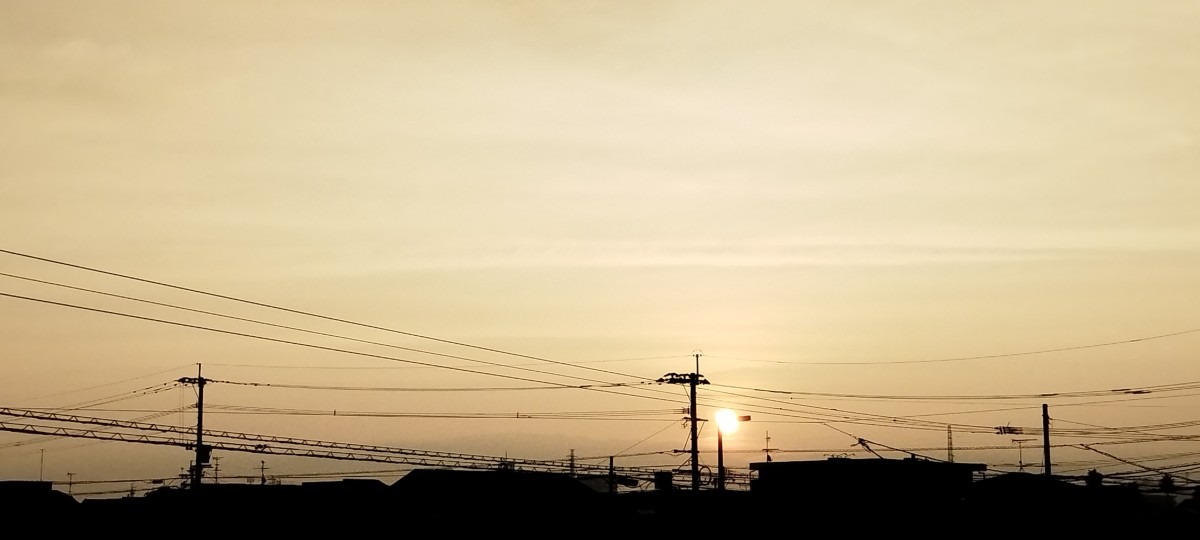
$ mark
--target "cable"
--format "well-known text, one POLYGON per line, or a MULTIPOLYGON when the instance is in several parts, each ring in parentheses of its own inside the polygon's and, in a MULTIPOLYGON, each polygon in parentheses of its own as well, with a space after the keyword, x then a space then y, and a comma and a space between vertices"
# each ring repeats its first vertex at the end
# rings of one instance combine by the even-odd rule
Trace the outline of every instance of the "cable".
MULTIPOLYGON (((518 368, 518 366, 480 360, 472 358, 430 351, 341 335, 235 316, 181 306, 173 304, 142 299, 134 297, 79 287, 43 280, 10 274, 0 272, 0 276, 4 276, 111 297, 212 316, 300 332, 390 348, 423 354, 468 361, 507 368, 518 368)), ((560 374, 522 367, 523 370, 547 375, 569 377, 560 374)), ((651 381, 651 379, 624 374, 617 374, 626 377, 651 381)), ((618 373, 602 370, 595 370, 613 374, 618 373)))
POLYGON ((1162 474, 1167 477, 1171 477, 1180 479, 1189 484, 1195 482, 1187 477, 1169 473, 1164 473, 1162 470, 1149 467, 1111 454, 1094 448, 1086 444, 1079 444, 1077 447, 1104 455, 1115 460, 1158 474, 1162 474))
POLYGON ((1195 328, 1176 332, 1109 342, 1030 351, 974 356, 918 360, 843 362, 803 362, 742 359, 716 356, 711 357, 743 361, 795 365, 832 365, 853 366, 940 363, 1013 357, 1079 350, 1119 345, 1161 339, 1199 332, 1200 328, 1195 328))
MULTIPOLYGON (((943 431, 947 424, 917 420, 901 417, 855 412, 832 408, 811 405, 797 404, 790 402, 726 392, 716 391, 716 393, 774 403, 779 403, 822 411, 827 420, 834 419, 844 422, 893 427, 906 427, 916 429, 943 431), (824 411, 839 413, 834 415, 824 411)), ((992 433, 995 428, 991 427, 966 424, 950 424, 956 429, 964 432, 985 433, 992 433)), ((754 407, 754 405, 742 405, 745 406, 754 407)))
POLYGON ((215 404, 206 404, 206 410, 221 411, 232 413, 305 416, 360 417, 393 418, 482 419, 506 419, 597 420, 638 420, 661 421, 661 418, 640 418, 648 415, 683 414, 680 409, 651 410, 597 411, 539 412, 469 412, 447 413, 419 413, 337 410, 329 410, 278 408, 215 404))
MULTIPOLYGON (((150 283, 230 300, 252 304, 350 324, 438 341, 485 350, 553 363, 570 366, 571 364, 560 362, 538 357, 483 347, 406 332, 329 317, 307 312, 265 304, 198 290, 101 270, 6 250, 0 249, 0 252, 82 269, 150 283)), ((456 369, 467 372, 497 376, 502 375, 461 368, 435 365, 416 361, 359 353, 338 349, 261 336, 182 323, 93 308, 4 293, 0 295, 82 309, 175 325, 220 332, 297 345, 306 346, 373 357, 384 358, 431 367, 439 367, 443 369, 456 369)), ((516 377, 507 377, 512 379, 549 384, 555 384, 516 377)), ((601 370, 596 370, 633 378, 644 378, 631 375, 601 370)), ((465 359, 492 365, 496 364, 473 359, 465 359)), ((511 368, 511 365, 499 365, 500 367, 511 368)), ((565 375, 551 374, 555 376, 569 377, 565 375)), ((879 418, 884 418, 879 415, 870 415, 879 418)), ((627 394, 616 393, 622 395, 631 395, 627 394)))
POLYGON ((420 334, 392 329, 309 312, 200 290, 85 266, 4 249, 0 249, 2 253, 117 277, 232 301, 326 320, 428 340, 506 355, 582 369, 586 369, 610 374, 633 378, 643 378, 635 376, 600 369, 574 365, 570 363, 556 361, 540 357, 518 353, 420 334))
MULTIPOLYGON (((184 327, 316 349, 440 368, 457 371, 556 386, 564 386, 559 383, 509 375, 500 374, 458 367, 445 366, 412 360, 300 342, 179 322, 84 306, 0 292, 0 296, 8 297, 83 310, 184 327)), ((914 422, 887 416, 864 413, 853 413, 860 417, 843 417, 842 420, 862 422, 871 418, 877 425, 884 420, 889 420, 885 425, 897 425, 907 422, 911 427, 942 430, 945 424, 914 422)), ((584 388, 594 391, 619 395, 679 403, 675 400, 637 394, 632 394, 599 388, 584 388)), ((959 425, 960 430, 972 430, 990 432, 992 428, 988 427, 959 425)), ((835 412, 844 414, 848 412, 836 409, 806 405, 802 407, 835 412)), ((759 411, 768 414, 797 417, 794 415, 782 414, 777 407, 774 411, 759 411)), ((777 401, 751 396, 738 396, 768 401, 777 401)))
MULTIPOLYGON (((298 345, 349 353, 350 354, 360 354, 366 356, 389 359, 391 360, 422 365, 429 367, 436 367, 444 369, 457 369, 452 367, 429 364, 415 361, 390 357, 384 357, 380 355, 372 355, 339 349, 331 348, 296 342, 265 337, 242 333, 203 327, 159 319, 156 319, 111 311, 55 302, 45 300, 2 293, 0 295, 29 300, 42 302, 88 310, 130 317, 157 322, 201 329, 248 337, 298 345)), ((864 423, 877 422, 872 425, 883 425, 876 423, 883 420, 892 420, 893 423, 886 425, 895 426, 900 417, 889 417, 882 415, 868 415, 864 413, 853 413, 865 418, 857 418, 852 420, 864 423)), ((509 376, 507 378, 541 383, 562 386, 561 384, 509 376)), ((459 370, 473 373, 504 377, 503 375, 460 368, 459 370)), ((911 424, 905 427, 929 429, 934 426, 927 424, 911 424)), ((835 409, 814 407, 820 409, 834 411, 844 414, 848 412, 835 409)), ((548 361, 552 363, 559 363, 535 357, 531 357, 527 355, 518 355, 543 361, 548 361)), ((510 365, 496 364, 491 364, 501 367, 510 368, 510 365)), ((780 414, 776 411, 770 411, 766 414, 780 414)), ((941 430, 942 424, 937 424, 935 428, 941 430)), ((749 396, 738 396, 741 397, 747 397, 753 399, 762 399, 749 396)), ((991 429, 977 426, 972 427, 979 429, 991 429)), ((555 374, 550 375, 566 377, 565 375, 555 374)), ((845 418, 845 421, 851 421, 851 418, 845 418)), ((615 393, 629 396, 630 394, 615 393)), ((479 361, 474 359, 466 359, 472 361, 479 361)), ((634 377, 630 375, 620 374, 620 375, 634 377)), ((567 366, 572 364, 560 363, 567 366)), ((482 348, 486 351, 492 349, 482 348)), ((457 341, 451 343, 460 344, 457 341)), ((648 397, 646 396, 635 396, 638 397, 648 397)), ((1140 340, 1151 338, 1141 338, 1140 340)), ((815 408, 811 406, 804 407, 815 408)))
MULTIPOLYGON (((321 366, 303 365, 251 364, 215 363, 205 363, 212 366, 265 369, 295 369, 318 370, 393 370, 416 369, 428 369, 422 366, 321 366)), ((692 356, 679 355, 669 356, 614 359, 584 360, 572 362, 574 364, 604 363, 667 359, 690 358, 692 356)), ((511 364, 510 367, 522 367, 542 365, 543 364, 511 364)))
POLYGON ((37 401, 42 399, 91 390, 124 383, 147 378, 158 375, 180 370, 186 367, 192 366, 193 364, 186 365, 127 379, 102 384, 78 389, 60 392, 19 400, 20 402, 37 401))
MULTIPOLYGON (((414 364, 475 374, 557 386, 563 386, 559 383, 508 375, 499 374, 459 367, 445 366, 412 360, 313 344, 197 325, 84 306, 0 292, 0 296, 26 300, 82 310, 114 315, 153 322, 243 337, 328 351, 414 364)), ((675 402, 665 398, 617 392, 596 388, 587 388, 588 390, 640 398, 675 402)), ((563 375, 557 375, 569 378, 579 378, 563 375)))
POLYGON ((314 390, 393 392, 480 392, 503 391, 526 391, 605 388, 613 388, 630 387, 635 384, 640 385, 647 383, 614 383, 598 385, 575 385, 523 387, 380 387, 332 386, 250 382, 242 382, 208 379, 207 383, 213 383, 257 387, 314 390))
MULTIPOLYGON (((541 374, 601 383, 606 382, 596 380, 510 365, 471 358, 428 351, 311 330, 200 310, 159 302, 145 300, 123 295, 119 295, 42 280, 9 274, 0 273, 1 275, 108 296, 157 305, 188 311, 297 331, 404 350, 479 363, 509 369, 521 369, 541 374)), ((210 328, 110 311, 60 303, 22 296, 0 293, 2 295, 112 314, 203 329, 214 330, 210 328)), ((485 373, 466 369, 405 360, 400 361, 412 363, 425 367, 433 367, 445 369, 459 369, 474 373, 485 373)), ((654 382, 645 377, 593 369, 649 382, 654 382)), ((571 364, 544 359, 540 360, 565 365, 571 364)), ((223 332, 246 336, 247 334, 218 330, 223 332)), ((641 359, 653 359, 666 357, 649 357, 641 359)))
POLYGON ((1116 394, 1139 395, 1161 392, 1171 392, 1200 389, 1200 381, 1186 381, 1184 382, 1113 389, 1065 392, 1053 392, 1029 394, 993 394, 971 395, 901 395, 826 393, 776 390, 732 385, 713 384, 710 386, 766 393, 815 397, 827 397, 884 400, 919 400, 926 401, 975 399, 982 400, 1000 400, 1097 397, 1116 394))
MULTIPOLYGON (((63 412, 81 410, 156 394, 179 386, 175 381, 151 386, 112 396, 97 399, 61 408, 48 408, 47 410, 55 412, 63 412)), ((54 440, 54 437, 34 437, 34 438, 0 444, 0 450, 34 444, 54 440)))
MULTIPOLYGON (((673 427, 679 425, 679 421, 672 421, 671 424, 667 424, 664 428, 649 435, 650 436, 630 445, 622 451, 617 452, 616 457, 624 457, 625 453, 635 448, 635 446, 639 445, 659 435, 658 434, 668 430, 673 427)), ((598 457, 587 457, 582 460, 598 460, 598 457)))

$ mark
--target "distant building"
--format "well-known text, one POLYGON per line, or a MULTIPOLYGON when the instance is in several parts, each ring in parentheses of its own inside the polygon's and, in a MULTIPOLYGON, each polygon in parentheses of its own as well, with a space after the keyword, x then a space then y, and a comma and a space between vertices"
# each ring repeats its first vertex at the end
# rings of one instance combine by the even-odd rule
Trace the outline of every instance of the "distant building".
POLYGON ((985 464, 942 462, 918 459, 855 459, 838 457, 824 460, 756 462, 748 465, 756 477, 751 479, 750 490, 756 504, 816 513, 843 512, 849 508, 869 509, 877 515, 900 515, 919 511, 940 513, 955 512, 964 506, 976 473, 986 470, 985 464))

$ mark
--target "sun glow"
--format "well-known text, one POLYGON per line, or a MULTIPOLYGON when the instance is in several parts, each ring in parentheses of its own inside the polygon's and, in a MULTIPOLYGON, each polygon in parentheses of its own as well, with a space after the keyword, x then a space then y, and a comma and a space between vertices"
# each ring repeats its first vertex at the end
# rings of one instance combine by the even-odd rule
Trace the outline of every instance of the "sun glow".
POLYGON ((729 434, 737 431, 739 423, 739 419, 734 411, 727 409, 720 409, 715 414, 715 421, 717 422, 718 428, 722 433, 729 434))

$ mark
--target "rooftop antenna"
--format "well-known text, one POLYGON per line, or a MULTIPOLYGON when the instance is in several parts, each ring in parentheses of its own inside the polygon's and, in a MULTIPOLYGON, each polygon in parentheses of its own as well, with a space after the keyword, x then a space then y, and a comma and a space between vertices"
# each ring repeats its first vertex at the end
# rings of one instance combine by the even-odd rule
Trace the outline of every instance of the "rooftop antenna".
POLYGON ((1028 438, 1024 438, 1022 439, 1012 439, 1012 442, 1018 445, 1019 455, 1018 468, 1019 466, 1019 472, 1025 472, 1025 465, 1023 461, 1023 443, 1033 441, 1036 439, 1028 438))
POLYGON ((774 450, 779 450, 770 447, 770 443, 771 437, 769 436, 769 432, 766 432, 765 441, 766 444, 763 450, 766 454, 766 461, 771 463, 772 459, 770 452, 774 450))

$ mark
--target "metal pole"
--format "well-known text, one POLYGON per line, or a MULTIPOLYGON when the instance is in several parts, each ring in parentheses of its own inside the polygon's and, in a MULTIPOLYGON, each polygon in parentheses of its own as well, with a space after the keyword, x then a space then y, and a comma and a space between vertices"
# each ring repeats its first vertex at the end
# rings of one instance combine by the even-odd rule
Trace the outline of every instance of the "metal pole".
POLYGON ((204 454, 203 439, 203 407, 205 380, 202 376, 202 365, 198 364, 197 389, 198 387, 197 411, 196 452, 194 478, 192 485, 193 489, 199 488, 202 480, 204 463, 207 461, 204 454))
POLYGON ((1052 469, 1050 449, 1050 418, 1048 412, 1048 405, 1043 403, 1042 408, 1043 438, 1044 470, 1044 475, 1048 478, 1052 478, 1052 469))
POLYGON ((204 466, 209 461, 210 450, 203 445, 203 418, 204 390, 207 380, 202 375, 202 365, 197 363, 197 378, 182 378, 178 381, 185 384, 194 384, 197 388, 197 418, 195 448, 195 457, 190 476, 191 488, 198 489, 202 479, 204 466))
POLYGON ((724 491, 725 487, 725 469, 723 465, 723 434, 718 424, 717 431, 718 453, 718 464, 717 485, 716 487, 718 491, 724 491))

